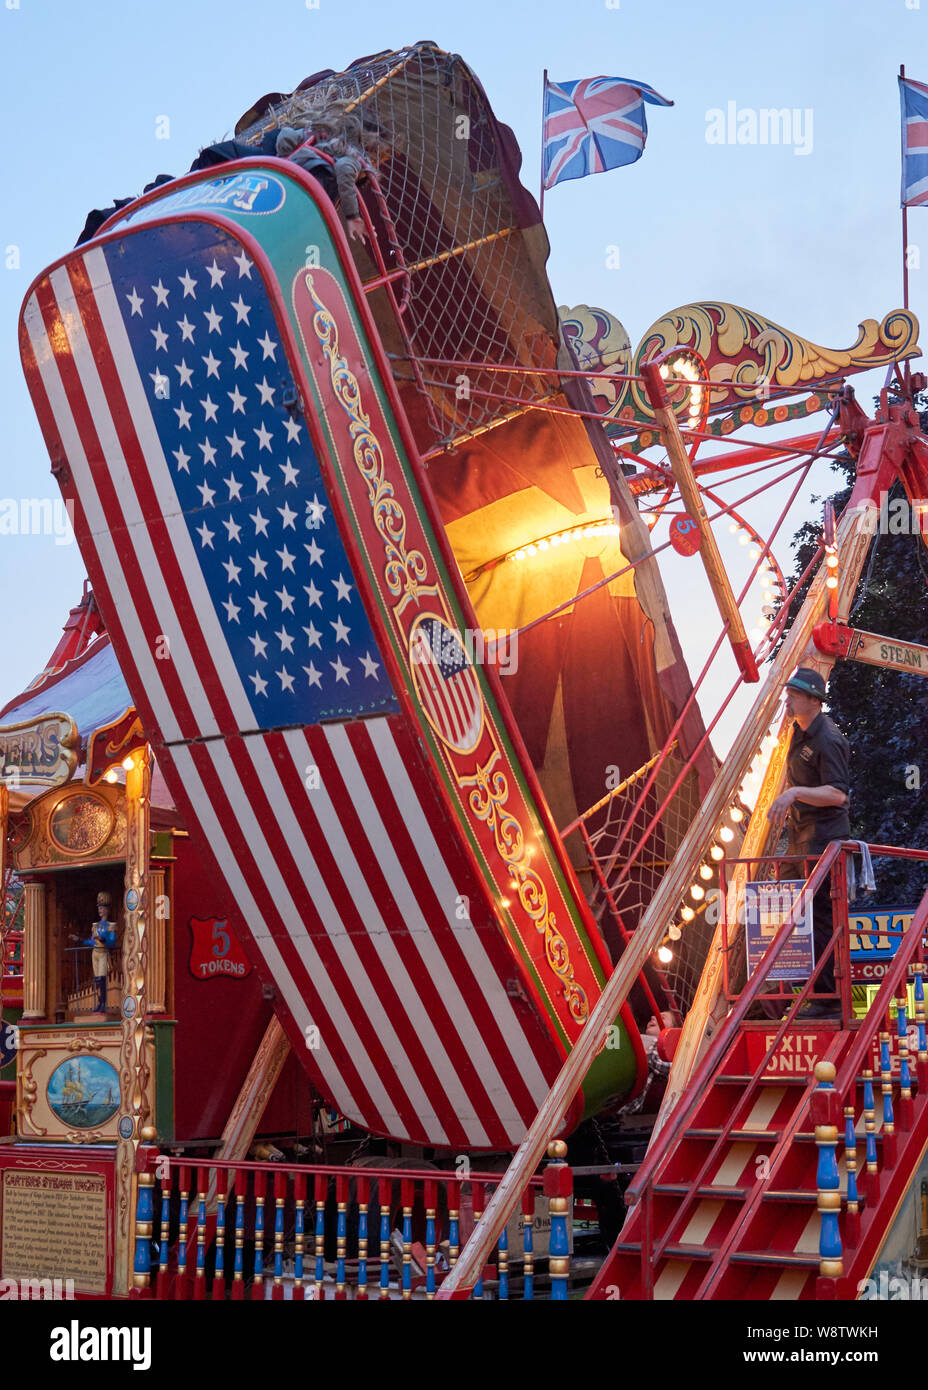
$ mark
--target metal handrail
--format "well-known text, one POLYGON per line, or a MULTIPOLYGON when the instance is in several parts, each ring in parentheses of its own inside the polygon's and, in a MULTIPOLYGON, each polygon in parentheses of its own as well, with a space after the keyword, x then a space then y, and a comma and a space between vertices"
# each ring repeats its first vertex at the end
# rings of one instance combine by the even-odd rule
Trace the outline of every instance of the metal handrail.
MULTIPOLYGON (((751 978, 688 1084, 686 1097, 677 1106, 672 1117, 661 1132, 656 1143, 648 1152, 635 1180, 625 1192, 626 1205, 634 1205, 654 1179, 656 1167, 663 1160, 703 1098, 705 1087, 733 1041, 747 1012, 758 996, 760 989, 796 924, 805 893, 813 892, 821 885, 845 844, 833 841, 822 854, 815 869, 806 882, 804 891, 768 947, 758 969, 751 978)), ((793 1008, 802 1002, 826 958, 824 954, 812 976, 794 1002, 793 1008)), ((787 1020, 781 1023, 774 1046, 770 1048, 761 1068, 761 1073, 778 1045, 787 1020)))

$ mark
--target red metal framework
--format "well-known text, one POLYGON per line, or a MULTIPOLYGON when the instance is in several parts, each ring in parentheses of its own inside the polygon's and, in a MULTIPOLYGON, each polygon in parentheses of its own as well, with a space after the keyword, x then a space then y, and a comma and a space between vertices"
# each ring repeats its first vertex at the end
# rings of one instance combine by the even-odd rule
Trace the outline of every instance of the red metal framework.
MULTIPOLYGON (((827 959, 834 953, 841 1014, 838 1023, 804 1025, 835 1030, 826 1057, 840 1060, 840 1071, 828 1112, 841 1115, 859 1081, 862 1065, 872 1054, 876 1035, 888 1030, 890 1011, 913 966, 920 972, 924 961, 928 890, 864 1019, 855 1019, 850 997, 849 948, 846 860, 858 847, 855 842, 834 842, 818 859, 792 912, 777 931, 756 971, 741 990, 731 989, 732 1008, 691 1079, 685 1095, 657 1137, 626 1193, 626 1203, 635 1210, 634 1223, 624 1232, 619 1246, 625 1251, 624 1296, 653 1298, 656 1271, 666 1258, 683 1256, 687 1224, 695 1205, 706 1195, 708 1182, 726 1145, 734 1140, 763 1137, 748 1122, 770 1064, 787 1037, 803 1026, 801 1012, 827 959), (697 1168, 687 1171, 686 1191, 681 1190, 669 1219, 663 1207, 659 1219, 655 1207, 667 1185, 667 1167, 687 1136, 704 1132, 693 1128, 698 1111, 723 1076, 750 1009, 760 1004, 790 1003, 784 1018, 761 1025, 764 1039, 759 1058, 718 1130, 708 1130, 697 1168), (835 937, 798 993, 766 992, 769 976, 808 899, 831 874, 835 937), (633 1253, 639 1267, 634 1293, 630 1293, 627 1260, 633 1253), (847 1035, 854 1039, 842 1059, 839 1043, 847 1035)), ((687 1295, 700 1298, 716 1296, 731 1256, 763 1200, 766 1178, 758 1178, 739 1209, 738 1216, 712 1253, 709 1268, 687 1295)), ((765 1172, 774 1174, 807 1123, 806 1109, 797 1105, 788 1124, 770 1133, 769 1152, 765 1154, 765 1172)), ((889 856, 928 864, 928 851, 873 844, 872 857, 889 856)), ((920 1058, 916 1081, 922 1110, 927 1104, 928 1058, 920 1058)), ((861 1268, 882 1226, 872 1208, 867 1217, 870 1243, 859 1256, 861 1268)), ((911 1130, 913 1116, 898 1066, 894 1081, 903 1091, 906 1130, 911 1130)), ((617 1277, 616 1267, 604 1268, 592 1293, 601 1297, 604 1285, 617 1277)), ((851 1209, 846 1237, 856 1240, 860 1225, 851 1209)), ((839 1296, 834 1281, 819 1288, 817 1296, 839 1296)), ((884 1166, 893 1167, 893 1143, 884 1145, 884 1166)), ((756 861, 780 872, 781 860, 756 861)))

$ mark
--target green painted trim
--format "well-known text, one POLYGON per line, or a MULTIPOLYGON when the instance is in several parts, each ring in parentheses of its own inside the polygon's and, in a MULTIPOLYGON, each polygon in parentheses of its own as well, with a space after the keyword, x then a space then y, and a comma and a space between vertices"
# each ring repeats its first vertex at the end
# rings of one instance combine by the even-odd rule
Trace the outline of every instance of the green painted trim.
POLYGON ((160 1143, 174 1140, 174 1036, 175 1020, 161 1020, 149 1019, 149 1025, 152 1029, 154 1042, 155 1072, 154 1121, 160 1143))
POLYGON ((625 1096, 630 1092, 637 1078, 637 1066, 630 1038, 622 1020, 619 1016, 613 1025, 617 1030, 618 1047, 606 1048, 595 1057, 582 1082, 584 1102, 583 1116, 584 1120, 599 1112, 608 1101, 625 1096))
MULTIPOLYGON (((0 1024, 11 1024, 15 1026, 19 1025, 23 1010, 17 1006, 5 1005, 0 1014, 0 1024)), ((14 1055, 11 1061, 5 1066, 0 1069, 0 1081, 16 1081, 17 1057, 14 1055)))

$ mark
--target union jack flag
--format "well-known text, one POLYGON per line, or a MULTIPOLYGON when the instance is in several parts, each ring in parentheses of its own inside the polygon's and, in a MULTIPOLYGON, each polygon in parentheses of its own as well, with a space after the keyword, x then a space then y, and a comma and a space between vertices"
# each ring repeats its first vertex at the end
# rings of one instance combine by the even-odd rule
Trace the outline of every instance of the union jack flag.
POLYGON ((928 85, 910 79, 899 77, 902 123, 902 181, 901 206, 928 206, 928 85))
POLYGON ((559 182, 582 177, 635 162, 642 155, 647 135, 644 102, 666 106, 673 105, 649 86, 627 79, 600 76, 561 83, 546 81, 543 117, 543 186, 547 189, 559 182))

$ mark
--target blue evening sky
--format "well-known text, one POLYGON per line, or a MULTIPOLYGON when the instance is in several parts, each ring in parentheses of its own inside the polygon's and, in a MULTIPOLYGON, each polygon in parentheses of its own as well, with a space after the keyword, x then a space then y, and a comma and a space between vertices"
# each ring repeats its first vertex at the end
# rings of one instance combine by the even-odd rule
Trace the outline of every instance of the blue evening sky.
MULTIPOLYGON (((415 1, 321 0, 311 9, 304 0, 161 0, 152 4, 110 0, 0 0, 0 88, 5 139, 0 230, 0 411, 4 422, 0 498, 58 495, 18 362, 17 318, 31 278, 72 245, 90 208, 135 193, 157 173, 182 174, 201 145, 229 135, 239 114, 265 90, 289 90, 314 70, 426 38, 461 54, 480 78, 499 117, 513 127, 523 151, 523 179, 537 196, 542 72, 561 80, 601 75, 639 78, 676 102, 673 108, 648 107, 650 137, 644 157, 632 167, 559 186, 546 195, 550 278, 557 303, 602 305, 622 318, 634 344, 662 312, 697 299, 727 300, 755 310, 827 347, 853 343, 859 320, 901 306, 898 67, 928 82, 928 0, 780 0, 766 8, 739 0, 537 0, 465 0, 437 5, 415 1), (706 112, 734 101, 738 108, 798 108, 810 148, 708 144, 706 112), (608 248, 620 250, 620 269, 607 269, 608 248), (158 139, 159 118, 169 117, 170 139, 158 139)), ((44 666, 85 575, 77 548, 48 536, 0 536, 4 638, 2 704, 44 666)), ((698 560, 672 559, 664 566, 671 604, 692 670, 699 670, 715 632, 698 560)), ((807 491, 790 517, 776 552, 789 568, 788 536, 813 510, 807 491)), ((928 210, 910 214, 910 243, 924 242, 923 261, 928 268, 928 210)), ((925 318, 927 270, 912 269, 911 308, 925 318)), ((713 678, 706 704, 710 710, 734 672, 726 657, 713 678)), ((737 581, 745 576, 744 558, 721 527, 720 539, 737 581)), ((716 744, 723 751, 748 700, 744 691, 716 744)), ((746 509, 759 527, 774 511, 769 500, 746 509)), ((869 410, 873 375, 859 379, 858 392, 869 410)), ((811 491, 825 492, 830 475, 819 466, 811 491)))

